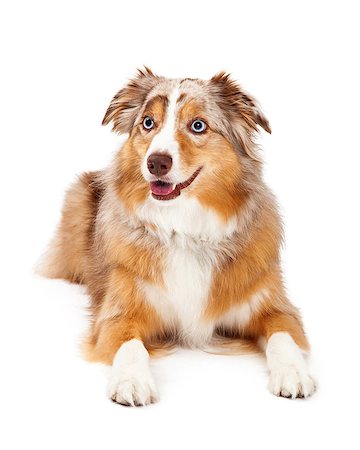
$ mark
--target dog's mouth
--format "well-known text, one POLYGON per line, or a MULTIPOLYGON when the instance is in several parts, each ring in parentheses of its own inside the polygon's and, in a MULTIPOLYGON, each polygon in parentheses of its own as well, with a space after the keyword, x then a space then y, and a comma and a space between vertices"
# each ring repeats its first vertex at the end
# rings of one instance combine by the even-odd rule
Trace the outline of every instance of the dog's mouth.
POLYGON ((183 182, 178 184, 174 184, 160 180, 155 180, 157 181, 150 182, 150 188, 153 198, 160 200, 169 200, 173 199, 177 197, 181 194, 181 191, 191 185, 196 178, 200 172, 202 168, 196 170, 190 178, 183 182))

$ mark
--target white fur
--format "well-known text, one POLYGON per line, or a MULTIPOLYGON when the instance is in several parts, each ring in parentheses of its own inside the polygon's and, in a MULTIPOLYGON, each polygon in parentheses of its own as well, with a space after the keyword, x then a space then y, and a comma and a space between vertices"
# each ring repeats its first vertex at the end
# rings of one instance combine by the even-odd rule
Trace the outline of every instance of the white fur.
POLYGON ((152 284, 139 281, 139 285, 143 292, 146 299, 160 315, 162 319, 178 333, 180 340, 191 346, 200 346, 206 343, 213 335, 214 323, 202 319, 202 314, 206 306, 212 281, 213 270, 224 251, 224 241, 236 231, 237 222, 235 217, 226 223, 222 222, 215 213, 208 209, 203 208, 196 199, 185 197, 179 198, 176 202, 163 207, 149 199, 137 209, 136 214, 140 220, 152 223, 157 227, 156 235, 161 239, 166 249, 164 256, 164 288, 152 284))
POLYGON ((177 199, 159 202, 151 197, 148 198, 143 205, 139 206, 136 211, 136 216, 142 221, 154 224, 157 228, 156 235, 165 243, 170 243, 175 233, 180 241, 180 239, 188 241, 195 238, 200 242, 208 241, 213 242, 217 242, 231 236, 237 228, 237 219, 235 216, 225 223, 220 219, 216 213, 209 209, 202 206, 200 202, 195 198, 187 196, 184 191, 177 199))
POLYGON ((229 330, 229 329, 241 331, 249 322, 253 314, 257 312, 260 306, 263 301, 269 294, 268 289, 265 288, 260 290, 251 296, 252 297, 240 305, 234 306, 221 317, 217 324, 220 327, 229 330))
POLYGON ((136 339, 132 339, 121 346, 115 356, 112 367, 108 383, 107 392, 108 397, 120 404, 135 406, 147 405, 157 400, 158 396, 154 381, 150 371, 149 362, 149 355, 142 342, 136 339))
POLYGON ((301 350, 288 333, 284 332, 275 332, 269 339, 266 348, 267 363, 270 373, 269 389, 274 395, 294 398, 299 397, 307 397, 315 391, 316 385, 314 380, 309 373, 306 361, 301 350))
POLYGON ((146 298, 160 315, 164 321, 177 330, 180 340, 191 346, 200 346, 205 342, 209 340, 213 332, 213 327, 212 323, 203 321, 201 317, 207 302, 211 282, 212 268, 211 260, 204 254, 198 253, 190 248, 174 245, 169 250, 167 258, 165 262, 164 279, 164 288, 159 287, 146 283, 142 283, 142 287, 146 298))
POLYGON ((177 100, 179 96, 179 84, 177 84, 170 93, 168 105, 164 122, 160 131, 153 138, 144 158, 141 169, 144 177, 148 182, 154 180, 154 176, 149 173, 147 166, 147 160, 150 155, 154 153, 168 153, 172 158, 173 163, 172 167, 167 176, 175 185, 184 181, 188 178, 181 170, 179 150, 179 143, 177 142, 175 134, 177 117, 177 108, 178 110, 177 100))

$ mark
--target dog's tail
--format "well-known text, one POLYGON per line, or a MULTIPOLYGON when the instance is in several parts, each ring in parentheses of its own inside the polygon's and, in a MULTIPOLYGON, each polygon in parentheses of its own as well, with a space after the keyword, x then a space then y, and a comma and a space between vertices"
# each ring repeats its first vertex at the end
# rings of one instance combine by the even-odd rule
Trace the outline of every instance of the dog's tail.
POLYGON ((203 349, 205 352, 213 354, 222 355, 241 355, 258 354, 262 354, 263 352, 259 345, 253 340, 245 338, 233 337, 228 337, 220 335, 215 335, 209 343, 203 349))
MULTIPOLYGON (((259 355, 264 353, 259 345, 253 340, 245 338, 224 336, 215 334, 212 338, 209 343, 199 348, 204 352, 216 355, 248 355, 255 354, 259 355)), ((146 347, 152 358, 159 358, 174 353, 179 346, 176 341, 169 340, 165 342, 152 342, 151 344, 147 343, 146 347)))

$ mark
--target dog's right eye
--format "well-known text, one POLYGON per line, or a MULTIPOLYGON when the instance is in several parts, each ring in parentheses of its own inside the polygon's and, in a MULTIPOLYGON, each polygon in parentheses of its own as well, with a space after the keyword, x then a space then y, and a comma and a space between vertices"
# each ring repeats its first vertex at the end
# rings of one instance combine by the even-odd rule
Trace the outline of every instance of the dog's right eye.
POLYGON ((148 116, 144 118, 143 123, 143 127, 147 130, 149 130, 153 128, 154 126, 154 122, 152 118, 148 116))

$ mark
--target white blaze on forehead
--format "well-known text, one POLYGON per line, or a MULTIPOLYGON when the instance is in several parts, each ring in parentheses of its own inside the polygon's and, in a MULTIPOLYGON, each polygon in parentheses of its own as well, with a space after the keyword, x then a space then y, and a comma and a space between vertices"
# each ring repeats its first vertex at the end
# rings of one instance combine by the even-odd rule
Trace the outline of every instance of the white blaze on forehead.
POLYGON ((168 96, 168 103, 165 115, 165 118, 160 131, 155 135, 148 149, 144 159, 142 168, 144 177, 149 180, 150 175, 147 169, 147 165, 146 163, 149 156, 154 153, 167 153, 173 158, 173 165, 171 170, 168 175, 170 177, 176 182, 180 182, 184 180, 180 172, 179 149, 179 144, 176 139, 176 130, 178 106, 177 101, 179 97, 179 83, 176 84, 168 96))
POLYGON ((165 119, 162 128, 158 134, 154 138, 150 147, 158 148, 160 150, 171 150, 167 147, 172 146, 179 146, 175 140, 176 117, 177 113, 177 100, 179 96, 179 86, 177 85, 170 94, 168 100, 168 104, 165 119))

